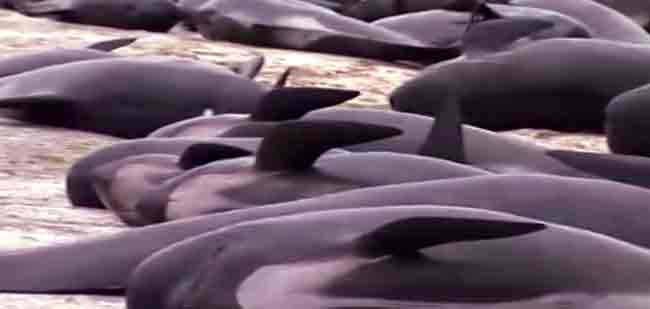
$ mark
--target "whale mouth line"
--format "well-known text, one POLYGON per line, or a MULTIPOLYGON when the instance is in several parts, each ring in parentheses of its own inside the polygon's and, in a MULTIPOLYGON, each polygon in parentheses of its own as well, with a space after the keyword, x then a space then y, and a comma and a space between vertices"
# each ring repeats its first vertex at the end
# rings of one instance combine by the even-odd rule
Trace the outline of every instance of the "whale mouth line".
POLYGON ((122 210, 112 209, 115 216, 119 218, 122 222, 130 226, 144 226, 152 224, 159 223, 151 220, 138 211, 134 209, 126 209, 122 210))
POLYGON ((239 210, 239 208, 219 208, 219 209, 208 211, 210 212, 201 213, 204 214, 221 213, 233 211, 239 210))
POLYGON ((183 216, 182 214, 179 216, 169 216, 173 218, 175 217, 176 218, 171 220, 179 220, 193 217, 209 215, 226 213, 228 212, 240 210, 242 208, 218 208, 220 209, 215 209, 193 214, 190 216, 183 216))

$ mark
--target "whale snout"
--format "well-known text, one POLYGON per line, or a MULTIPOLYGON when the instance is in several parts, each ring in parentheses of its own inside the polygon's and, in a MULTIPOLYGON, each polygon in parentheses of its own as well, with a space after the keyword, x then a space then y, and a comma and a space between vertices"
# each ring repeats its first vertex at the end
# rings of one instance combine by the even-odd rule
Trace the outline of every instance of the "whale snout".
POLYGON ((108 208, 114 211, 117 216, 125 223, 131 226, 141 226, 149 224, 135 209, 133 204, 123 202, 123 200, 116 197, 112 190, 113 183, 111 179, 107 177, 95 176, 92 180, 92 186, 100 201, 108 208))
POLYGON ((138 201, 134 208, 141 216, 144 221, 148 224, 152 224, 165 222, 167 218, 167 206, 170 200, 171 193, 174 192, 172 188, 163 187, 163 188, 151 191, 138 201))
POLYGON ((426 100, 426 98, 417 98, 413 97, 405 87, 401 86, 393 91, 389 96, 389 102, 391 109, 398 111, 410 113, 408 112, 414 112, 413 106, 415 105, 415 100, 426 100))

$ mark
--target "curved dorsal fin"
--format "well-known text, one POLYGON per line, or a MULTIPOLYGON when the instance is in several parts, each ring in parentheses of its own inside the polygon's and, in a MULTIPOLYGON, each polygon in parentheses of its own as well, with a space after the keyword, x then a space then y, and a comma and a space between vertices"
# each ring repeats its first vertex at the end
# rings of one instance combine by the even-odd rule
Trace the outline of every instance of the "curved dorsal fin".
POLYGON ((484 21, 503 18, 503 16, 491 8, 486 4, 486 0, 478 0, 474 6, 469 17, 467 25, 465 29, 466 34, 474 25, 484 21))
POLYGON ((278 78, 276 82, 273 87, 274 88, 280 88, 285 87, 288 81, 291 74, 295 69, 294 67, 288 67, 278 78))
POLYGON ((456 162, 463 164, 467 163, 465 152, 464 140, 462 126, 462 115, 457 98, 449 98, 440 108, 435 119, 432 127, 425 141, 422 145, 419 151, 420 155, 438 158, 456 162))
POLYGON ((331 149, 390 137, 401 134, 401 130, 392 127, 352 122, 317 120, 298 120, 281 123, 269 132, 260 145, 256 158, 256 167, 263 170, 304 170, 310 168, 320 155, 331 149))
POLYGON ((531 222, 503 221, 479 219, 443 217, 413 217, 388 223, 371 232, 364 235, 357 240, 359 255, 367 257, 379 257, 389 255, 404 255, 409 256, 423 248, 449 243, 457 242, 504 238, 522 235, 542 230, 546 227, 544 224, 531 222))
POLYGON ((93 43, 89 45, 85 46, 85 48, 108 52, 117 49, 131 44, 139 38, 120 38, 118 39, 114 39, 97 42, 93 43))
POLYGON ((357 97, 360 93, 359 91, 336 89, 301 87, 285 87, 270 90, 264 97, 254 112, 250 115, 251 120, 260 121, 282 121, 286 120, 297 119, 309 112, 315 110, 340 104, 353 98, 357 97))
POLYGON ((240 63, 227 65, 231 70, 237 74, 251 79, 255 78, 261 70, 265 62, 265 57, 260 54, 255 54, 255 57, 247 61, 240 63))
POLYGON ((216 161, 253 155, 250 151, 240 148, 222 144, 212 143, 196 143, 186 148, 179 158, 178 165, 183 169, 190 169, 216 161))

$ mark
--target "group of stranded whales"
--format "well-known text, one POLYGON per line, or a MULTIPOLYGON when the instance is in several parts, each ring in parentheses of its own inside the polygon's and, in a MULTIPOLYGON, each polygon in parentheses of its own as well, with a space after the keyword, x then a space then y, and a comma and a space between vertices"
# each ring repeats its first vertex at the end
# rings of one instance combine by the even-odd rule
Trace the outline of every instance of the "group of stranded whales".
POLYGON ((337 106, 361 94, 357 90, 286 86, 293 68, 287 68, 272 86, 254 81, 266 61, 260 53, 245 61, 224 65, 159 56, 121 56, 111 51, 135 42, 135 38, 112 39, 74 48, 56 48, 18 53, 0 57, 0 106, 5 116, 37 123, 93 132, 129 139, 95 150, 71 166, 66 177, 66 193, 73 207, 106 208, 132 228, 119 232, 45 246, 0 251, 0 292, 124 295, 127 309, 300 308, 358 308, 555 309, 559 308, 646 309, 650 300, 650 223, 650 139, 645 135, 650 109, 650 35, 644 31, 650 21, 650 4, 635 0, 506 0, 485 2, 473 0, 236 0, 119 0, 8 0, 2 4, 32 16, 124 28, 166 31, 180 23, 208 38, 430 65, 392 91, 387 98, 393 110, 365 109, 337 106), (612 153, 553 150, 491 130, 531 128, 605 132, 612 153))
POLYGON ((6 275, 0 281, 0 290, 26 292, 97 292, 107 289, 115 294, 126 288, 127 308, 181 308, 198 301, 192 308, 266 308, 262 304, 300 304, 308 308, 343 308, 364 307, 370 302, 378 308, 395 308, 397 304, 448 305, 469 308, 489 304, 514 308, 555 308, 560 304, 575 304, 576 308, 642 308, 647 302, 647 277, 644 266, 648 261, 645 215, 648 192, 644 189, 597 180, 574 181, 569 178, 541 176, 483 176, 442 182, 440 186, 448 185, 462 191, 466 184, 475 184, 464 193, 474 194, 472 207, 432 206, 431 200, 438 192, 443 196, 455 191, 443 190, 428 192, 426 186, 436 187, 435 182, 410 184, 407 191, 392 185, 393 192, 366 192, 380 190, 375 188, 289 203, 216 214, 151 226, 67 244, 15 251, 0 257, 0 265, 6 265, 6 275), (520 194, 509 199, 509 207, 486 200, 500 192, 520 194), (531 197, 530 189, 518 191, 517 184, 536 187, 542 198, 531 197), (531 216, 517 216, 491 209, 518 210, 531 216), (407 205, 392 204, 408 199, 427 203, 407 205), (607 277, 594 269, 608 269, 607 277), (613 235, 617 238, 591 232, 586 229, 613 235))
POLYGON ((436 121, 428 117, 384 111, 332 107, 307 113, 301 120, 281 122, 251 121, 224 132, 224 123, 230 123, 235 115, 223 115, 195 118, 165 127, 153 133, 154 138, 119 143, 97 151, 73 166, 68 174, 67 187, 70 199, 74 205, 96 207, 102 205, 113 210, 128 224, 143 225, 211 213, 288 201, 359 188, 438 179, 496 174, 515 175, 542 174, 586 178, 602 178, 646 188, 650 187, 649 177, 650 159, 617 155, 602 155, 565 151, 551 151, 533 144, 469 126, 461 127, 457 110, 452 107, 445 108, 436 121), (319 156, 334 147, 340 147, 352 153, 341 155, 319 156), (253 143, 257 149, 237 146, 244 142, 253 143), (212 127, 217 137, 208 135, 212 127), (222 180, 224 174, 228 175, 229 181, 222 180), (154 145, 160 149, 146 149, 154 145), (94 201, 86 205, 84 201, 94 201))
POLYGON ((5 6, 30 16, 42 16, 63 21, 114 27, 166 32, 178 25, 197 31, 204 37, 211 40, 225 40, 242 43, 348 55, 393 61, 402 60, 428 64, 454 58, 475 46, 470 42, 463 42, 461 37, 465 21, 458 20, 471 13, 487 19, 500 19, 496 24, 476 25, 476 32, 497 41, 499 46, 521 45, 527 42, 554 37, 587 37, 646 44, 650 43, 650 37, 642 27, 648 23, 650 8, 639 0, 602 0, 603 4, 588 0, 565 1, 559 0, 434 0, 430 1, 412 0, 381 0, 377 1, 349 0, 123 0, 116 1, 95 0, 6 0, 5 6), (481 6, 492 12, 477 10, 481 6))
MULTIPOLYGON (((395 110, 434 116, 437 108, 448 100, 459 100, 466 123, 493 130, 534 127, 568 130, 606 130, 611 150, 622 154, 645 155, 650 145, 633 133, 644 125, 646 91, 642 87, 649 83, 650 35, 631 19, 611 8, 612 3, 599 3, 591 1, 519 0, 500 3, 469 1, 434 1, 421 7, 409 1, 377 1, 382 11, 386 4, 405 13, 376 20, 370 23, 345 16, 342 7, 359 9, 371 5, 366 1, 321 1, 277 0, 213 1, 179 1, 177 5, 185 8, 198 7, 194 16, 186 20, 208 36, 240 42, 345 54, 389 60, 408 60, 432 64, 413 79, 403 84, 389 96, 395 110)), ((16 114, 24 119, 131 138, 144 136, 163 125, 198 115, 207 107, 218 113, 250 113, 263 101, 281 102, 296 95, 302 99, 331 95, 347 97, 335 89, 269 89, 250 80, 262 65, 261 57, 251 60, 247 67, 236 72, 192 61, 153 57, 136 59, 116 56, 107 51, 130 43, 132 39, 122 39, 94 48, 45 50, 3 59, 1 65, 9 73, 26 72, 1 80, 0 106, 22 110, 16 114), (171 102, 156 110, 156 120, 146 119, 129 107, 138 105, 153 115, 148 103, 162 98, 144 97, 141 92, 158 93, 169 101, 192 100, 190 109, 171 102), (147 78, 139 87, 131 87, 144 71, 154 76, 179 75, 178 89, 169 88, 170 79, 147 78), (88 83, 99 84, 108 78, 126 81, 102 86, 91 94, 84 88, 88 83), (112 106, 119 103, 96 103, 124 95, 123 106, 112 106), (208 81, 237 91, 214 92, 208 81), (115 122, 131 121, 133 127, 122 129, 110 127, 115 122), (238 101, 237 107, 223 102, 238 101), (94 105, 111 107, 109 112, 94 105), (77 117, 66 117, 70 114, 84 114, 77 117)), ((63 5, 63 1, 53 0, 33 2, 16 0, 15 7, 63 5)), ((635 3, 617 2, 617 7, 636 7, 635 3)), ((637 17, 648 13, 640 7, 637 17)), ((67 1, 67 5, 85 1, 67 1)), ((89 4, 87 10, 99 9, 89 4)), ((119 0, 115 5, 129 3, 119 0)))
POLYGON ((337 103, 346 100, 357 92, 334 89, 283 87, 269 88, 250 79, 259 72, 264 59, 261 55, 233 69, 200 62, 169 57, 113 57, 89 50, 59 50, 26 55, 7 56, 0 64, 1 71, 14 71, 28 69, 20 74, 14 74, 0 79, 0 106, 15 112, 10 116, 40 123, 92 131, 127 138, 143 137, 161 126, 203 114, 207 108, 215 113, 252 113, 260 106, 288 101, 299 100, 308 104, 320 105, 320 101, 332 100, 337 103), (32 70, 22 63, 28 60, 37 67, 32 70), (65 63, 57 65, 56 61, 65 63))

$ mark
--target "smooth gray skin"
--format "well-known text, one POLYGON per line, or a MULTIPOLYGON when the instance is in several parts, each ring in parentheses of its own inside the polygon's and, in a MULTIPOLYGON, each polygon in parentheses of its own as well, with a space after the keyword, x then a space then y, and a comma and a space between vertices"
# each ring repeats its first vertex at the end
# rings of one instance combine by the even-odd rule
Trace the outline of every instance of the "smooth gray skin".
POLYGON ((269 122, 255 121, 250 118, 248 114, 222 114, 213 116, 202 116, 188 119, 167 125, 156 130, 147 136, 149 137, 156 138, 192 137, 216 137, 237 126, 252 123, 267 123, 272 124, 275 122, 269 122))
MULTIPOLYGON (((138 226, 149 224, 149 220, 141 216, 135 208, 139 201, 151 191, 158 189, 164 182, 185 172, 192 167, 185 167, 179 164, 180 157, 176 155, 147 153, 140 155, 129 156, 122 159, 112 161, 94 168, 84 180, 88 181, 93 184, 94 192, 99 196, 101 203, 111 210, 124 222, 129 225, 138 226)), ((339 149, 332 149, 323 155, 337 155, 345 154, 349 152, 339 149)), ((231 157, 222 157, 221 160, 231 157)))
MULTIPOLYGON (((203 136, 207 137, 226 136, 231 129, 246 124, 266 125, 271 126, 280 122, 298 119, 311 111, 337 105, 361 94, 357 91, 321 88, 299 88, 285 87, 276 85, 270 95, 260 102, 254 112, 250 114, 221 114, 213 116, 201 116, 180 121, 164 126, 150 133, 147 137, 160 137, 203 136)), ((279 81, 286 80, 283 75, 279 81)))
POLYGON ((45 292, 96 289, 125 286, 127 278, 137 265, 157 251, 188 238, 241 222, 313 211, 388 206, 400 204, 432 204, 434 200, 449 201, 461 206, 474 206, 478 208, 515 213, 535 219, 588 229, 650 248, 650 227, 647 223, 649 191, 640 188, 606 181, 542 176, 485 176, 471 178, 396 185, 361 189, 290 202, 202 216, 158 224, 119 232, 111 235, 95 236, 80 240, 48 246, 22 249, 0 253, 0 267, 5 275, 0 277, 0 291, 45 292), (106 271, 98 274, 97 269, 106 271), (51 263, 42 263, 45 259, 51 263))
POLYGON ((443 10, 431 10, 419 12, 404 14, 378 19, 370 24, 380 26, 412 37, 422 42, 429 42, 436 45, 443 46, 458 44, 460 39, 465 31, 469 20, 469 13, 443 10))
POLYGON ((14 2, 18 0, 0 0, 0 7, 6 9, 13 9, 14 3, 14 2))
MULTIPOLYGON (((595 177, 590 174, 568 166, 546 155, 546 149, 520 139, 497 134, 465 124, 463 132, 466 158, 468 164, 496 173, 519 174, 539 173, 578 177, 595 177)), ((354 152, 383 151, 410 154, 418 154, 432 127, 434 121, 431 117, 383 110, 336 107, 311 111, 300 119, 307 120, 337 120, 388 126, 398 128, 404 132, 400 135, 381 140, 343 147, 343 149, 354 152)), ((245 137, 261 137, 274 127, 274 122, 264 122, 250 121, 247 115, 236 115, 232 114, 209 117, 198 117, 173 124, 151 134, 152 137, 216 137, 239 125, 260 125, 259 135, 249 135, 245 137)), ((454 145, 448 145, 443 141, 436 141, 436 147, 454 147, 454 145)), ((237 133, 228 136, 238 137, 237 133)))
POLYGON ((326 0, 300 0, 302 1, 310 3, 330 9, 336 11, 341 9, 342 7, 342 3, 340 2, 345 2, 349 0, 332 0, 334 1, 326 0))
POLYGON ((357 189, 298 201, 268 205, 262 208, 299 209, 306 211, 313 211, 344 208, 379 207, 390 205, 415 205, 419 204, 452 205, 504 212, 539 220, 577 227, 608 235, 650 249, 650 227, 647 223, 647 219, 650 214, 650 207, 647 202, 650 197, 650 191, 639 187, 603 180, 541 175, 488 175, 475 177, 436 180, 417 183, 408 183, 357 189))
POLYGON ((588 171, 596 175, 615 181, 634 185, 646 188, 650 188, 650 172, 650 158, 640 156, 604 153, 558 150, 549 150, 546 154, 568 165, 584 171, 588 171))
POLYGON ((595 37, 611 40, 625 42, 646 44, 650 44, 650 35, 640 26, 632 20, 619 12, 597 2, 590 0, 576 0, 572 1, 558 0, 512 0, 509 4, 521 6, 534 7, 556 11, 566 15, 571 16, 585 23, 589 28, 595 37))
POLYGON ((418 45, 423 46, 421 42, 400 34, 378 27, 374 27, 363 22, 341 16, 332 11, 316 5, 297 0, 263 0, 259 1, 251 0, 212 0, 202 5, 200 11, 206 12, 214 9, 213 15, 226 16, 240 14, 244 17, 231 16, 244 27, 251 27, 253 23, 263 23, 278 26, 302 28, 327 32, 346 33, 354 36, 371 38, 382 41, 395 42, 401 42, 405 44, 418 45))
MULTIPOLYGON (((236 136, 229 131, 243 125, 254 124, 258 126, 268 126, 269 129, 282 121, 289 121, 298 119, 311 111, 334 106, 358 96, 361 92, 338 89, 316 88, 301 88, 285 87, 276 85, 272 91, 258 105, 255 111, 250 114, 222 114, 214 116, 202 116, 179 121, 160 128, 151 133, 148 137, 204 136, 208 137, 221 136, 236 136)), ((283 83, 288 75, 284 74, 279 80, 279 84, 283 83)), ((246 132, 239 132, 236 134, 243 134, 246 132)), ((252 131, 245 134, 253 134, 252 131)), ((254 135, 260 137, 264 135, 254 135)))
POLYGON ((650 21, 650 2, 642 0, 596 0, 600 3, 618 11, 624 14, 632 19, 639 24, 643 26, 647 29, 649 29, 650 21))
MULTIPOLYGON (((341 13, 345 15, 367 21, 374 21, 379 19, 402 14, 440 9, 463 11, 471 11, 478 2, 475 0, 432 0, 428 1, 416 0, 376 0, 372 1, 356 1, 358 3, 348 6, 348 9, 343 9, 341 13)), ((495 0, 490 3, 507 3, 507 0, 495 0)), ((349 1, 353 3, 354 1, 349 1)))
POLYGON ((109 40, 92 44, 85 48, 58 48, 43 50, 23 51, 6 55, 0 58, 0 77, 21 73, 48 66, 86 60, 115 57, 118 55, 109 52, 109 51, 129 44, 136 39, 123 39, 109 40), (106 43, 106 46, 101 45, 106 43))
MULTIPOLYGON (((435 218, 453 218, 493 220, 504 224, 534 222, 528 219, 507 214, 454 207, 434 207, 420 206, 316 212, 243 223, 185 241, 157 253, 139 266, 130 280, 127 295, 127 309, 159 308, 168 309, 188 307, 193 308, 405 308, 409 307, 474 309, 479 308, 528 308, 551 309, 563 307, 604 309, 613 308, 640 309, 648 305, 650 288, 650 253, 646 250, 606 236, 564 226, 549 224, 543 230, 519 236, 451 243, 437 246, 423 244, 421 250, 391 251, 376 255, 368 255, 364 250, 368 237, 378 230, 411 219, 434 222, 435 218), (594 269, 607 270, 606 275, 594 269)), ((418 238, 422 242, 438 240, 445 229, 428 226, 418 238)), ((389 247, 400 240, 399 235, 389 235, 382 245, 389 247)))
POLYGON ((433 116, 446 100, 458 100, 461 105, 464 120, 470 124, 489 129, 535 128, 547 128, 569 130, 602 130, 604 119, 604 109, 611 99, 621 93, 650 82, 650 47, 639 44, 622 43, 604 40, 556 38, 534 42, 514 50, 472 59, 461 59, 430 66, 414 78, 401 85, 390 94, 391 107, 395 110, 433 116))
MULTIPOLYGON (((285 202, 365 187, 440 179, 486 175, 490 173, 480 169, 444 160, 411 155, 382 152, 352 153, 346 155, 322 156, 309 170, 282 170, 266 171, 255 168, 255 158, 242 158, 219 161, 193 169, 167 181, 156 190, 148 192, 136 206, 137 211, 151 223, 173 220, 217 212, 229 211, 275 203, 285 202)), ((96 185, 96 190, 107 190, 96 185)))
POLYGON ((169 0, 45 0, 43 1, 20 1, 15 4, 16 10, 26 15, 53 17, 61 21, 129 29, 140 29, 159 32, 166 32, 181 20, 182 16, 173 2, 169 0))
POLYGON ((606 120, 605 125, 607 137, 607 142, 611 151, 616 153, 649 157, 650 155, 650 137, 644 133, 650 131, 650 126, 647 121, 650 114, 650 85, 646 85, 623 93, 613 99, 606 109, 606 120))
MULTIPOLYGON (((343 3, 350 0, 335 0, 329 1, 331 0, 300 0, 300 1, 309 3, 313 4, 330 9, 335 10, 339 10, 343 5, 343 3)), ((179 0, 177 2, 180 7, 184 9, 197 9, 202 5, 211 0, 179 0)), ((357 0, 351 0, 352 2, 357 0)))
MULTIPOLYGON (((594 177, 592 175, 568 166, 546 155, 547 149, 514 137, 509 137, 468 125, 463 125, 464 148, 467 164, 496 173, 519 174, 552 174, 577 177, 594 177)), ((434 121, 431 117, 381 110, 346 108, 335 107, 311 112, 302 118, 307 120, 332 119, 389 126, 399 128, 403 133, 398 136, 372 142, 344 147, 344 149, 355 152, 376 151, 383 151, 413 154, 418 154, 433 125, 434 121)), ((442 141, 435 141, 435 147, 455 147, 442 141)))
POLYGON ((184 10, 188 10, 197 9, 204 4, 210 0, 177 0, 176 3, 177 7, 184 10))
POLYGON ((197 30, 194 24, 187 17, 193 12, 198 10, 202 5, 206 3, 211 0, 175 0, 177 9, 184 15, 186 16, 177 26, 173 28, 168 31, 170 33, 182 33, 186 31, 195 31, 197 30))
POLYGON ((493 4, 489 4, 488 7, 498 13, 508 18, 534 18, 550 22, 553 26, 545 30, 534 33, 527 37, 529 40, 537 40, 561 37, 588 38, 599 38, 589 28, 586 24, 579 20, 570 16, 551 10, 529 7, 520 7, 508 5, 493 4))
POLYGON ((225 68, 195 61, 158 57, 134 58, 136 57, 93 60, 52 66, 0 79, 0 107, 20 110, 18 117, 30 121, 86 130, 126 138, 143 137, 164 125, 203 114, 206 109, 212 109, 214 113, 252 113, 269 91, 266 87, 225 68))
POLYGON ((201 142, 211 142, 239 147, 252 151, 256 150, 260 142, 260 138, 215 138, 211 139, 201 138, 183 138, 165 139, 147 138, 120 142, 98 150, 93 152, 76 162, 70 167, 66 176, 66 193, 72 205, 86 207, 101 208, 105 206, 100 200, 92 186, 92 172, 99 166, 124 159, 128 157, 146 154, 158 154, 179 155, 184 152, 188 146, 201 142))
POLYGON ((320 6, 296 0, 213 0, 206 3, 197 11, 192 14, 192 20, 202 35, 211 40, 224 40, 242 43, 331 53, 387 60, 420 60, 431 63, 453 58, 460 56, 460 49, 453 47, 438 47, 420 42, 405 35, 351 18, 343 16, 320 6))
MULTIPOLYGON (((517 138, 497 134, 467 125, 463 128, 463 148, 464 158, 461 162, 495 173, 514 175, 537 174, 546 174, 586 178, 601 178, 647 188, 650 186, 647 175, 650 168, 650 161, 643 158, 628 158, 602 154, 597 157, 582 153, 569 154, 554 152, 550 154, 549 150, 517 138)), ((389 126, 400 129, 403 133, 398 136, 376 141, 348 146, 343 149, 354 152, 383 151, 437 157, 441 155, 436 149, 452 149, 457 147, 457 139, 430 137, 430 131, 435 121, 429 117, 411 114, 380 110, 334 107, 311 112, 304 116, 303 120, 335 120, 389 126), (425 141, 431 145, 425 147, 425 141)), ((172 136, 212 137, 215 133, 230 137, 262 137, 279 124, 271 122, 255 122, 249 120, 242 115, 238 117, 232 116, 241 120, 242 125, 224 131, 225 126, 235 123, 225 123, 223 117, 201 117, 192 119, 173 125, 174 130, 167 130, 172 136)), ((628 124, 624 119, 619 122, 624 126, 628 124)), ((643 142, 643 138, 637 138, 638 144, 643 142)), ((646 115, 641 111, 637 111, 639 116, 646 115)))
POLYGON ((133 207, 137 203, 144 193, 154 189, 168 179, 178 175, 185 171, 178 163, 179 158, 177 155, 161 154, 144 154, 140 155, 130 156, 123 159, 104 164, 96 168, 90 173, 91 183, 95 183, 99 181, 99 174, 107 183, 108 191, 94 191, 98 195, 102 204, 115 213, 121 220, 130 225, 137 225, 142 221, 137 212, 133 211, 133 207))
MULTIPOLYGON (((413 37, 423 42, 430 42, 440 46, 459 44, 470 20, 470 13, 441 10, 431 10, 416 13, 404 14, 376 20, 372 24, 396 31, 413 37)), ((517 7, 506 5, 491 4, 487 6, 506 18, 533 18, 553 22, 553 27, 526 37, 533 40, 544 39, 556 37, 591 37, 587 25, 571 17, 553 11, 533 8, 517 7)))

